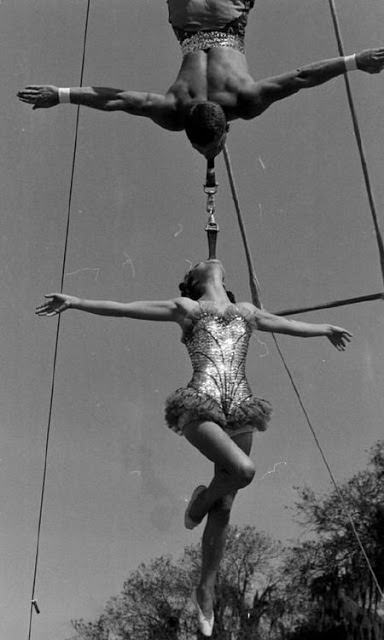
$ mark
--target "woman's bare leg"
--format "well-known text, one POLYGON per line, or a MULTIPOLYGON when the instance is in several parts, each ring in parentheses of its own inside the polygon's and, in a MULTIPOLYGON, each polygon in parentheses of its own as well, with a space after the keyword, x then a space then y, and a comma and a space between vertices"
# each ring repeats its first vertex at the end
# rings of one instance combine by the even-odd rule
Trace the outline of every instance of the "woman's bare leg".
POLYGON ((230 516, 231 508, 238 489, 244 485, 244 475, 254 476, 250 470, 254 468, 248 456, 252 445, 252 433, 242 434, 231 439, 218 427, 225 436, 225 439, 206 423, 202 423, 192 436, 189 428, 187 438, 208 457, 215 460, 215 476, 206 491, 202 493, 202 500, 196 499, 200 517, 210 503, 207 521, 202 540, 202 566, 200 582, 197 588, 197 598, 204 615, 210 617, 212 611, 214 590, 217 574, 224 552, 230 516), (243 465, 246 465, 247 472, 245 475, 243 465), (220 465, 224 463, 225 467, 220 465), (220 459, 220 463, 216 461, 220 459))
POLYGON ((220 426, 212 422, 205 421, 198 423, 191 423, 184 429, 184 434, 188 441, 209 459, 214 462, 220 473, 216 473, 208 488, 197 497, 190 512, 190 517, 198 523, 209 512, 216 501, 230 493, 246 486, 252 481, 255 471, 253 463, 247 454, 250 449, 252 437, 250 433, 231 438, 226 434, 220 426))

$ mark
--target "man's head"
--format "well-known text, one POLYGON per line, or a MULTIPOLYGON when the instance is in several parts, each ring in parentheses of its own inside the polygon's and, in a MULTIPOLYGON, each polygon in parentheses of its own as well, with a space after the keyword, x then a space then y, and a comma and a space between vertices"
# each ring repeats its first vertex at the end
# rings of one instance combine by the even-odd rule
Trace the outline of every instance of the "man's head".
POLYGON ((190 108, 185 119, 185 131, 193 147, 208 159, 212 159, 220 153, 225 145, 228 128, 226 116, 221 106, 214 102, 208 101, 194 103, 190 108))

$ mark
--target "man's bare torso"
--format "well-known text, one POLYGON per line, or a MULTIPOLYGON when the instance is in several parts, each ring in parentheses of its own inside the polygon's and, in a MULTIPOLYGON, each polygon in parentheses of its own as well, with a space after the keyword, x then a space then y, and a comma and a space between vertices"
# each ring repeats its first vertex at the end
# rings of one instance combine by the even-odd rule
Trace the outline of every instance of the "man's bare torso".
POLYGON ((175 104, 175 108, 181 119, 185 108, 195 101, 209 100, 220 104, 224 110, 228 120, 251 117, 245 98, 247 91, 255 83, 249 72, 245 55, 228 47, 218 47, 203 51, 197 51, 186 55, 183 59, 177 78, 166 94, 175 104))
MULTIPOLYGON (((251 117, 243 97, 246 89, 255 83, 249 73, 244 53, 230 46, 212 46, 185 54, 177 78, 166 94, 173 106, 182 127, 183 114, 192 101, 200 101, 209 100, 220 104, 224 110, 228 120, 251 117)), ((254 0, 168 0, 169 19, 180 42, 192 33, 205 34, 219 31, 225 36, 230 25, 229 33, 238 35, 242 40, 249 12, 253 5, 254 0)))

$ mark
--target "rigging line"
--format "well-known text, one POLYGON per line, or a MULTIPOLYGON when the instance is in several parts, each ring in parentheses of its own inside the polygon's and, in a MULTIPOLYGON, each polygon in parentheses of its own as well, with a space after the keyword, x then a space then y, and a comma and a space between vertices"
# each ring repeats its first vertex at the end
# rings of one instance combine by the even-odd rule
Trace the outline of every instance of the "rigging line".
MULTIPOLYGON (((31 639, 33 612, 34 609, 38 611, 35 598, 35 594, 41 534, 43 512, 46 484, 49 442, 51 430, 52 412, 55 386, 56 368, 61 321, 61 317, 59 314, 57 323, 52 370, 51 386, 45 445, 42 483, 41 487, 39 512, 37 530, 34 567, 31 600, 29 617, 28 640, 31 639)), ((70 179, 70 184, 67 209, 67 217, 60 284, 60 293, 63 289, 69 235, 74 178, 77 150, 80 108, 78 105, 76 116, 74 141, 70 179)), ((80 77, 80 87, 83 83, 85 63, 86 48, 91 0, 87 0, 86 14, 85 19, 80 77)))
POLYGON ((247 238, 245 226, 242 216, 236 186, 234 179, 230 158, 227 145, 225 145, 223 151, 229 182, 234 203, 241 235, 245 251, 249 274, 249 280, 252 298, 253 302, 258 308, 262 308, 262 305, 260 297, 260 285, 258 281, 253 263, 252 257, 247 238))
MULTIPOLYGON (((306 420, 314 439, 323 461, 334 485, 341 502, 342 508, 347 517, 348 521, 350 522, 352 531, 362 552, 364 558, 375 585, 382 599, 384 595, 373 568, 352 518, 343 495, 338 485, 316 433, 308 414, 295 381, 281 350, 275 334, 271 333, 283 365, 292 385, 306 420)), ((234 199, 238 220, 242 222, 242 216, 241 211, 238 205, 239 200, 237 196, 235 184, 233 178, 231 165, 227 145, 224 148, 224 155, 232 193, 236 195, 234 199)), ((249 250, 247 239, 244 230, 244 236, 242 231, 242 237, 245 241, 248 266, 250 270, 250 282, 252 282, 252 278, 255 271, 253 265, 252 256, 249 250)), ((251 288, 252 299, 253 297, 253 292, 251 288)), ((244 229, 243 222, 241 227, 244 229)), ((254 302, 255 306, 259 306, 254 302)))
POLYGON ((291 382, 294 391, 316 444, 330 477, 340 501, 342 509, 350 524, 361 551, 365 560, 372 578, 381 598, 384 598, 384 594, 381 588, 374 570, 365 549, 360 536, 357 530, 350 512, 346 505, 344 497, 340 489, 322 448, 308 413, 302 400, 300 392, 296 384, 282 352, 275 334, 272 334, 273 339, 282 362, 288 376, 291 382))
POLYGON ((286 316, 304 313, 324 309, 333 308, 355 304, 365 302, 379 300, 384 300, 384 292, 374 294, 370 294, 363 296, 352 298, 340 300, 333 301, 317 305, 300 308, 283 310, 274 312, 275 315, 286 316))
MULTIPOLYGON (((355 107, 348 74, 344 73, 344 78, 351 117, 356 141, 358 149, 364 178, 367 194, 378 246, 381 269, 381 273, 384 283, 384 243, 378 220, 376 205, 371 185, 364 147, 359 124, 355 107)), ((328 0, 330 10, 336 39, 339 53, 340 56, 345 56, 345 50, 342 38, 340 25, 334 0, 328 0)))

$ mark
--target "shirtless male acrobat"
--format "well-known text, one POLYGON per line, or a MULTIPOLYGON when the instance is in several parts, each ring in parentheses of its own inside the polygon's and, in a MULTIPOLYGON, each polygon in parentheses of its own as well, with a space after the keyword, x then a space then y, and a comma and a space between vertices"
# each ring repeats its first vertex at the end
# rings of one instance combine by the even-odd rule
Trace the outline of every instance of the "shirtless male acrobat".
POLYGON ((30 85, 18 93, 19 100, 32 105, 34 109, 49 108, 65 102, 106 111, 122 111, 132 115, 147 117, 163 128, 173 131, 185 131, 193 147, 208 159, 213 158, 221 152, 225 143, 229 122, 239 118, 248 120, 259 116, 272 104, 304 89, 319 85, 354 69, 373 74, 381 72, 384 66, 384 48, 371 49, 349 56, 332 58, 307 65, 281 75, 256 81, 250 75, 245 54, 245 32, 249 13, 256 0, 168 0, 169 20, 181 46, 183 58, 177 78, 165 94, 132 91, 102 87, 85 87, 61 88, 51 85, 30 85))

